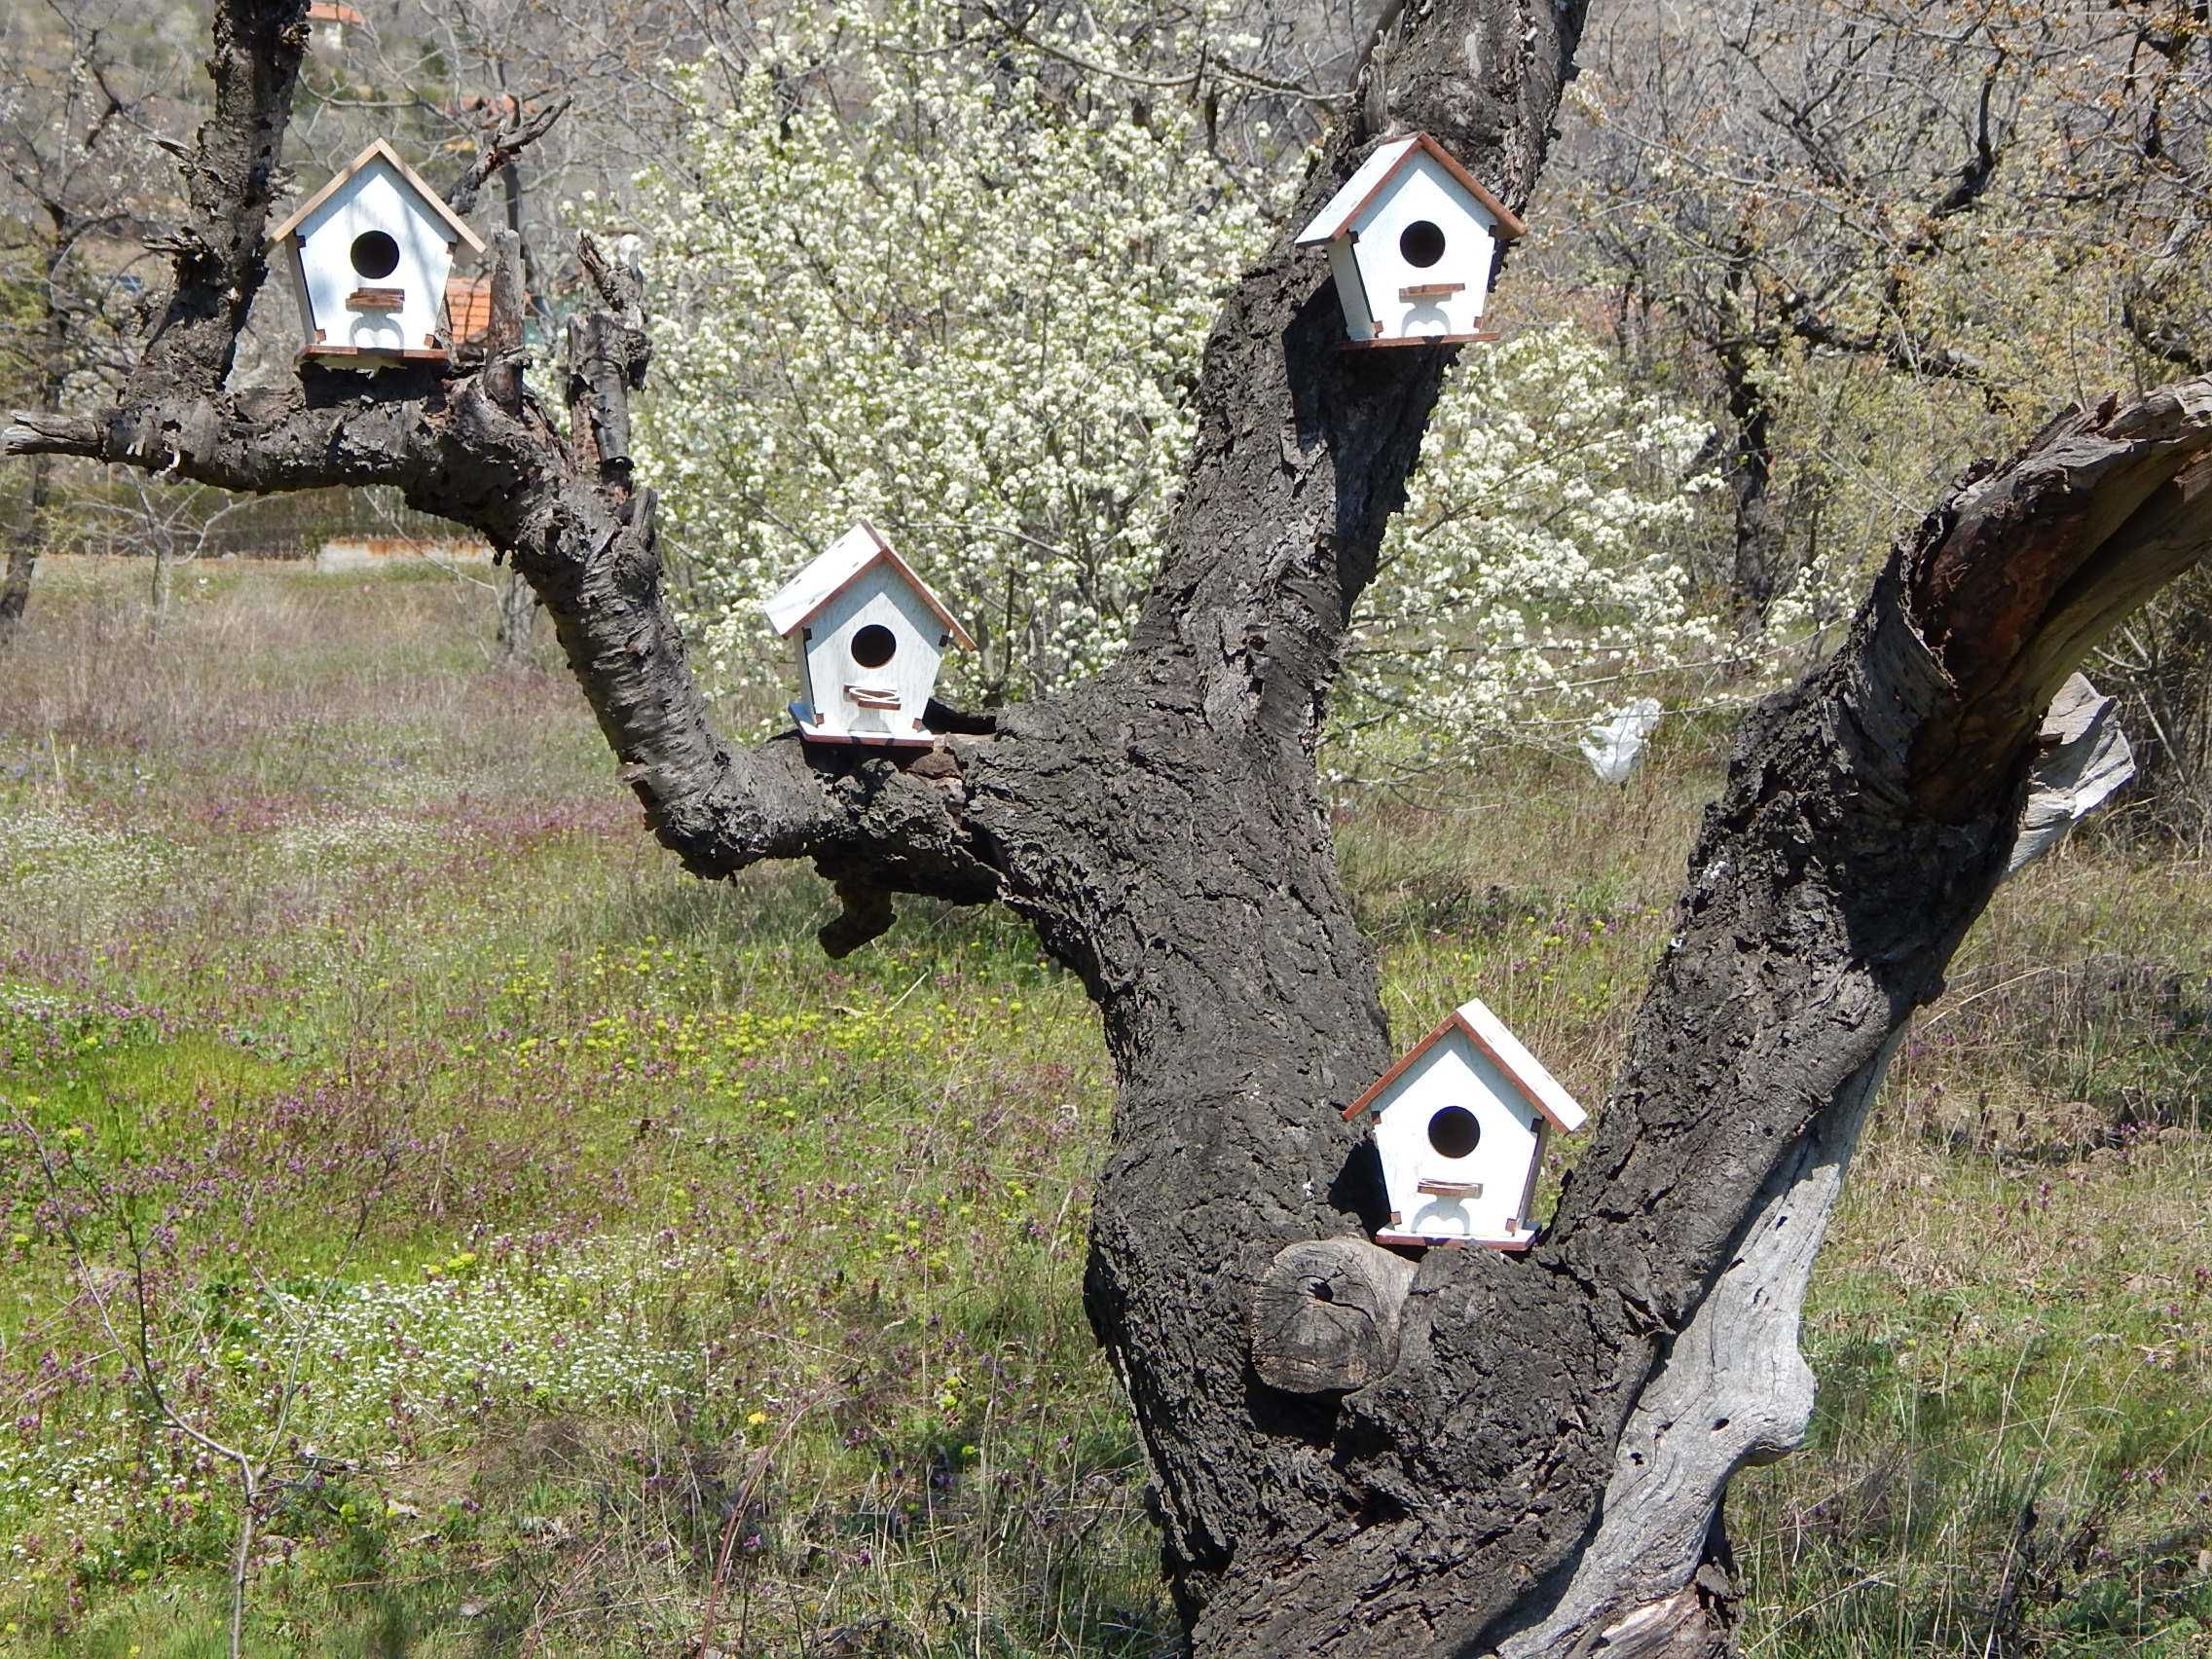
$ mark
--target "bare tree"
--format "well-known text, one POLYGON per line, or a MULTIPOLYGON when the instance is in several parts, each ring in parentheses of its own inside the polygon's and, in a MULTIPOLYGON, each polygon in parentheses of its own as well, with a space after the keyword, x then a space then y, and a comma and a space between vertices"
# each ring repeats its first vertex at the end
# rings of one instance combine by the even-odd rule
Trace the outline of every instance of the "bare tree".
POLYGON ((1733 518, 1726 580, 1748 620, 1756 621, 1806 560, 1827 487, 1819 457, 1838 444, 1816 408, 1849 379, 1919 389, 1882 407, 1941 406, 1954 440, 1935 445, 1939 477, 1996 435, 2014 433, 2088 355, 2091 377, 2127 373, 2131 355, 2122 314, 2157 328, 2180 365, 2198 373, 2176 317, 2202 301, 2173 275, 2194 248, 2201 172, 2193 160, 2194 34, 2181 0, 2136 0, 2107 8, 2021 8, 1991 0, 1694 0, 1681 7, 1619 9, 1594 27, 1584 100, 1597 119, 1576 129, 1575 240, 1586 267, 1613 291, 1615 323, 1634 356, 1678 361, 1711 392, 1733 518), (2161 23, 2173 34, 2171 60, 2150 45, 2161 23))
POLYGON ((251 505, 252 497, 222 494, 193 483, 166 491, 140 471, 129 471, 129 499, 100 499, 92 504, 93 512, 122 521, 133 545, 142 548, 154 562, 148 599, 147 644, 157 647, 169 616, 176 565, 192 563, 205 552, 208 542, 225 520, 251 505))
MULTIPOLYGON (((147 79, 135 72, 116 39, 129 24, 97 0, 49 0, 13 18, 0 38, 0 276, 21 282, 27 304, 0 322, 0 366, 28 389, 40 410, 60 411, 73 382, 120 377, 133 331, 128 300, 138 279, 126 268, 141 254, 134 238, 146 215, 145 178, 156 170, 142 122, 150 94, 147 79)), ((36 564, 46 540, 54 493, 54 460, 42 456, 31 462, 22 512, 9 533, 5 574, 0 576, 0 649, 9 645, 27 608, 36 564)))
MULTIPOLYGON (((300 0, 221 0, 215 11, 215 108, 198 142, 174 290, 123 394, 94 415, 19 414, 0 450, 78 455, 243 489, 396 484, 412 505, 477 527, 530 577, 656 836, 707 879, 769 859, 812 859, 842 903, 823 941, 842 953, 890 928, 896 893, 1011 905, 1097 1002, 1120 1087, 1111 1153, 1096 1186, 1086 1306, 1127 1392, 1152 1465, 1166 1572, 1197 1647, 1215 1654, 1704 1652, 1724 1647, 1727 1588, 1714 1516, 1729 1472, 1801 1433, 1808 1395, 1793 1341, 1804 1274, 1867 1091, 2009 864, 2046 706, 2093 640, 2206 546, 2212 383, 2069 411, 2004 466, 1976 466, 1895 552, 1839 654, 1747 720, 1616 1087, 1548 1232, 1526 1256, 1437 1249, 1415 1265, 1367 1241, 1381 1183, 1343 1109, 1391 1056, 1374 968, 1339 882, 1312 757, 1346 626, 1419 448, 1446 353, 1347 350, 1325 269, 1283 238, 1237 284, 1212 336, 1195 395, 1199 433, 1157 583, 1122 662, 1070 693, 940 725, 965 733, 909 760, 780 739, 737 750, 715 734, 663 596, 651 494, 632 476, 626 405, 648 361, 635 276, 583 250, 602 308, 575 322, 566 438, 524 380, 516 313, 480 372, 391 369, 366 383, 308 368, 296 386, 228 388, 236 334, 262 276, 261 240, 305 32, 300 0), (1741 1375, 1722 1362, 1756 1340, 1765 1362, 1741 1375)), ((1535 184, 1583 10, 1548 0, 1437 0, 1395 20, 1302 195, 1315 208, 1390 129, 1434 132, 1517 209, 1535 184)))

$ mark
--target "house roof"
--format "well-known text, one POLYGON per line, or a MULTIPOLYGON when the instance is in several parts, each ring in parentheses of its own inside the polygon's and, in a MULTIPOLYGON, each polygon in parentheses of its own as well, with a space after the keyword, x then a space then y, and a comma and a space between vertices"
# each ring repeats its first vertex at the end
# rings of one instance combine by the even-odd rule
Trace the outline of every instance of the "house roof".
POLYGON ((492 280, 488 277, 471 277, 449 276, 445 290, 448 337, 456 347, 483 340, 488 335, 491 317, 492 280))
POLYGON ((385 161, 398 173, 403 181, 472 252, 481 255, 486 244, 402 159, 386 139, 378 138, 269 233, 268 243, 273 246, 283 241, 344 184, 375 160, 385 161))
POLYGON ((1499 238, 1513 240, 1526 233, 1525 222, 1480 183, 1446 149, 1423 131, 1380 146, 1362 165, 1296 239, 1298 246, 1330 242, 1347 230, 1360 213, 1417 153, 1431 156, 1452 178, 1496 218, 1499 238))
POLYGON ((879 563, 888 563, 944 624, 955 641, 965 649, 977 648, 971 636, 927 584, 866 521, 861 521, 766 601, 762 607, 777 636, 785 637, 811 618, 856 579, 879 563))
POLYGON ((315 0, 308 7, 308 18, 311 22, 329 22, 357 25, 365 21, 363 14, 350 5, 340 3, 336 0, 315 0))
POLYGON ((1422 1055, 1447 1034, 1457 1031, 1491 1059, 1529 1103, 1564 1133, 1577 1130, 1587 1122, 1587 1114, 1480 999, 1469 999, 1438 1024, 1344 1111, 1346 1121, 1363 1114, 1422 1055))

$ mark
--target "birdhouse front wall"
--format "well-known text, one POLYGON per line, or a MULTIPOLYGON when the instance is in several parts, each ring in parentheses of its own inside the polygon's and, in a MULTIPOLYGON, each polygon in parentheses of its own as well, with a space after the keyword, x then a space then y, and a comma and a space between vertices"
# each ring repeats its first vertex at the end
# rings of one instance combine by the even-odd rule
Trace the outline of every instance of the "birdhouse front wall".
POLYGON ((924 744, 932 740, 923 719, 943 657, 945 630, 941 618, 891 570, 879 564, 829 600, 805 624, 803 645, 806 689, 813 716, 806 724, 810 736, 924 744))
MULTIPOLYGON (((1351 259, 1356 262, 1361 306, 1346 298, 1347 334, 1353 339, 1403 339, 1472 334, 1480 329, 1493 265, 1495 218, 1467 193, 1431 155, 1417 152, 1351 222, 1351 259), (1364 306, 1365 320, 1352 314, 1364 306)), ((1332 249, 1332 261, 1341 294, 1346 287, 1332 249)))
POLYGON ((311 344, 385 351, 423 350, 435 344, 447 279, 453 265, 450 228, 436 217, 388 164, 378 158, 361 168, 298 226, 291 245, 311 344))
POLYGON ((1385 1234, 1497 1243, 1525 1241, 1530 1230, 1529 1214, 1545 1121, 1488 1056, 1456 1029, 1437 1041, 1370 1109, 1377 1119, 1374 1132, 1393 1219, 1385 1234))

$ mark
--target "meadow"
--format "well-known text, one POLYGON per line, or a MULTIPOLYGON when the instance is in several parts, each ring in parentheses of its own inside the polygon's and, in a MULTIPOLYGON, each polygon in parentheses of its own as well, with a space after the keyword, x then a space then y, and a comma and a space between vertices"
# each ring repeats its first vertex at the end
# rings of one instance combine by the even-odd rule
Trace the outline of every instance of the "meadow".
MULTIPOLYGON (((829 892, 805 869, 701 885, 656 849, 547 643, 520 669, 494 667, 483 593, 431 569, 339 577, 231 560, 192 568, 159 644, 147 639, 142 563, 52 559, 27 629, 0 676, 0 1652, 169 1659, 224 1652, 245 1476, 258 1493, 245 1564, 247 1651, 266 1655, 1168 1654, 1175 1646, 1144 1510, 1142 1456, 1080 1307, 1088 1177, 1102 1151, 1112 1082, 1082 989, 1005 914, 910 904, 893 935, 839 964, 813 944, 829 892)), ((2002 892, 1892 1074, 1817 1280, 1805 1342, 1823 1389, 1811 1447, 1738 1483, 1729 1522, 1750 1592, 1744 1644, 1754 1655, 2212 1652, 2212 879, 2132 829, 2125 810, 2002 892)), ((1544 756, 1505 754, 1467 778, 1451 816, 1354 800, 1339 813, 1346 871, 1378 950, 1401 1039, 1478 990, 1591 1105, 1602 1100, 1721 759, 1724 726, 1679 722, 1625 790, 1544 756)))

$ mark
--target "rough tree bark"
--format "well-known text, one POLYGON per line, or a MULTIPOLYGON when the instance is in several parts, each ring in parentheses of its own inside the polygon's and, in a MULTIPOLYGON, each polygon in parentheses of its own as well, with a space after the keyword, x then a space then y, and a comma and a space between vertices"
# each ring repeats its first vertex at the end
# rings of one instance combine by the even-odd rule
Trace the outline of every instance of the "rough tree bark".
MULTIPOLYGON (((811 858, 844 906, 823 942, 842 953, 892 926, 896 893, 1012 905, 1097 1002, 1120 1087, 1112 1145, 1096 1190, 1086 1305, 1129 1397, 1153 1470, 1165 1570, 1197 1647, 1217 1654, 1711 1651, 1725 1644, 1725 1583, 1700 1556, 1725 1471, 1795 1437, 1791 1278, 1818 1236, 1798 1228, 1775 1248, 1775 1198, 1839 1162, 1859 1102, 2006 867, 2044 709, 2097 632, 2203 550, 2212 387, 2201 382, 2065 416, 2006 466, 1977 468, 1894 555, 1840 654, 1747 720, 1618 1083, 1546 1237, 1524 1257, 1440 1250, 1412 1266, 1364 1240, 1380 1200, 1374 1163, 1340 1110, 1390 1058, 1374 968, 1339 883, 1312 756, 1346 621, 1417 454, 1445 353, 1346 351, 1323 263, 1279 241, 1231 294, 1194 393, 1199 432, 1157 582, 1124 660, 1071 693, 940 726, 964 733, 911 760, 778 740, 735 750, 715 735, 663 596, 651 494, 633 478, 626 404, 647 362, 637 276, 584 249, 603 307, 571 329, 567 441, 526 383, 518 333, 473 374, 306 372, 284 387, 229 388, 232 342, 263 276, 258 250, 304 34, 304 0, 218 0, 214 114, 200 137, 173 294, 123 396, 88 417, 18 416, 0 450, 90 456, 252 491, 379 482, 483 533, 530 578, 655 835, 702 877, 774 858, 811 858), (1745 1309, 1762 1310, 1779 1403, 1641 1527, 1633 1471, 1660 1436, 1708 1433, 1664 1412, 1745 1309), (1315 1281, 1357 1314, 1307 1317, 1315 1281)), ((1300 204, 1310 211, 1393 129, 1433 131, 1517 209, 1534 186, 1582 12, 1548 0, 1436 0, 1396 14, 1300 204)))
POLYGON ((51 498, 52 458, 34 456, 21 518, 10 533, 5 570, 0 572, 0 649, 6 649, 13 642, 26 612, 38 560, 43 545, 47 511, 51 498))
MULTIPOLYGON (((8 648, 22 626, 35 577, 36 568, 47 539, 54 466, 53 456, 33 455, 22 515, 10 534, 5 571, 0 573, 0 649, 8 648)), ((41 411, 59 413, 67 381, 66 319, 51 298, 66 241, 59 241, 47 261, 42 288, 47 313, 43 320, 38 387, 41 411)))

